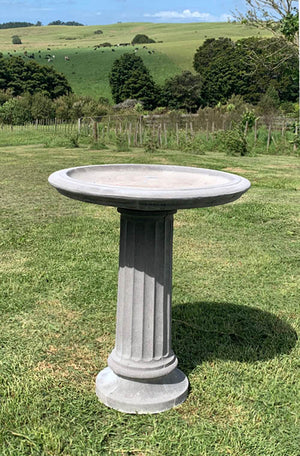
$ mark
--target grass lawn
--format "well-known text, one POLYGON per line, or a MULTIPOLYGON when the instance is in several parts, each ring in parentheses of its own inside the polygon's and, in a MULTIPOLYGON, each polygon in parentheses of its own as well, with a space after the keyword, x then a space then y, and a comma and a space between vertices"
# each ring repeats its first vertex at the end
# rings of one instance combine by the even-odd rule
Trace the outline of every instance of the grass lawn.
POLYGON ((18 145, 0 144, 1 220, 1 284, 0 433, 0 455, 5 456, 47 455, 83 456, 99 455, 212 456, 299 456, 299 360, 299 270, 297 266, 299 241, 299 158, 279 156, 229 157, 221 153, 201 155, 172 151, 158 151, 150 155, 137 148, 123 154, 112 149, 97 151, 84 147, 73 149, 44 147, 43 142, 33 145, 19 138, 18 145), (95 377, 106 365, 106 359, 114 345, 118 260, 119 216, 116 209, 77 202, 59 195, 47 182, 49 174, 60 168, 97 163, 160 163, 214 168, 244 175, 252 182, 251 190, 235 203, 213 208, 180 211, 175 215, 173 289, 173 348, 179 359, 179 366, 188 376, 190 383, 189 397, 181 406, 158 415, 126 415, 106 407, 99 402, 95 394, 95 377))

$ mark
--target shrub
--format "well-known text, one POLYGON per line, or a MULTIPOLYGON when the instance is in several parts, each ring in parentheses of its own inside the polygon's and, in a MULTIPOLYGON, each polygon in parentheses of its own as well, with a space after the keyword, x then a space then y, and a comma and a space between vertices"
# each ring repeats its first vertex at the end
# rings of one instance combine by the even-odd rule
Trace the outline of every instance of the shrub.
POLYGON ((116 135, 116 141, 117 151, 122 152, 126 152, 130 150, 128 142, 128 139, 126 134, 124 134, 120 133, 116 135))
POLYGON ((152 39, 147 36, 148 35, 142 34, 137 34, 133 39, 132 41, 132 45, 142 44, 146 44, 155 43, 155 40, 152 39))
POLYGON ((71 134, 69 138, 69 147, 74 148, 79 148, 79 134, 77 133, 73 134, 71 134))
POLYGON ((0 121, 5 124, 16 125, 20 125, 32 121, 30 100, 28 96, 24 97, 13 98, 5 102, 0 108, 0 121))
POLYGON ((53 101, 48 97, 47 97, 41 93, 35 93, 31 98, 31 112, 33 119, 44 119, 51 118, 51 119, 55 117, 55 109, 53 101))
POLYGON ((17 35, 13 35, 12 38, 12 44, 18 44, 16 45, 21 44, 22 44, 22 42, 19 36, 17 35))
POLYGON ((155 152, 158 148, 159 147, 158 143, 158 139, 156 135, 155 135, 151 132, 149 132, 146 137, 144 141, 144 148, 145 152, 150 153, 151 153, 155 152))
POLYGON ((218 132, 217 137, 221 146, 225 150, 228 155, 237 156, 244 156, 248 154, 248 150, 247 141, 245 136, 240 126, 237 126, 231 130, 223 131, 218 132))

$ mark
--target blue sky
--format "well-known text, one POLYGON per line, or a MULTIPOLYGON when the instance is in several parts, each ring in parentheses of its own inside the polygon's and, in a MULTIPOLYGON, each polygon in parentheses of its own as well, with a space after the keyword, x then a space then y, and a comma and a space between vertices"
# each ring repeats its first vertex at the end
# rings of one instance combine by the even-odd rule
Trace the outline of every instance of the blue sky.
POLYGON ((60 20, 65 21, 74 20, 87 25, 109 24, 119 22, 154 22, 158 23, 165 22, 204 22, 227 21, 227 19, 235 9, 244 10, 246 2, 242 0, 226 0, 222 1, 212 0, 151 0, 110 0, 106 1, 100 0, 0 0, 0 22, 19 21, 25 21, 35 23, 39 20, 45 25, 54 20, 60 20))

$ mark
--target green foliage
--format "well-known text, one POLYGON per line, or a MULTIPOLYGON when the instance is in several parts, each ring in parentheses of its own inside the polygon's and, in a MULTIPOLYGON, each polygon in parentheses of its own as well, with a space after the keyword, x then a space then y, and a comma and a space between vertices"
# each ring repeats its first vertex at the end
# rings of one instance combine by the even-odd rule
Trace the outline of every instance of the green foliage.
POLYGON ((264 115, 273 116, 278 113, 278 112, 280 105, 280 101, 279 96, 277 91, 273 86, 269 86, 266 92, 262 97, 259 102, 257 108, 259 114, 264 115))
POLYGON ((120 58, 115 60, 113 64, 109 80, 114 101, 117 103, 123 102, 127 99, 136 99, 141 102, 142 102, 145 109, 152 109, 156 106, 158 98, 159 90, 148 70, 144 64, 142 58, 133 54, 125 53, 120 58))
POLYGON ((202 102, 201 93, 202 83, 199 75, 195 75, 188 71, 184 71, 179 75, 174 76, 166 81, 163 87, 162 92, 161 104, 171 109, 181 109, 190 112, 196 112, 202 102))
POLYGON ((0 29, 21 28, 24 27, 30 27, 35 25, 33 23, 25 22, 18 22, 12 21, 14 22, 10 22, 2 23, 0 25, 0 29))
POLYGON ((271 85, 279 94, 280 101, 296 101, 298 96, 298 82, 299 78, 297 53, 292 49, 287 56, 286 43, 282 40, 277 38, 267 39, 248 38, 234 42, 228 38, 221 38, 217 39, 207 39, 204 43, 196 52, 194 58, 194 67, 201 77, 202 83, 202 99, 206 105, 215 105, 219 102, 224 103, 231 95, 242 95, 247 102, 257 103, 271 85))
POLYGON ((0 121, 5 124, 16 125, 23 124, 27 122, 31 122, 33 119, 31 112, 31 103, 28 97, 20 97, 18 98, 14 98, 10 99, 3 104, 0 108, 0 121))
POLYGON ((83 24, 75 21, 69 21, 65 22, 60 20, 56 20, 49 23, 48 25, 53 25, 58 26, 56 25, 67 26, 83 26, 83 24))
POLYGON ((237 156, 244 156, 249 153, 248 149, 247 140, 242 128, 238 125, 233 128, 234 129, 224 131, 220 131, 217 133, 217 137, 223 149, 228 155, 237 156))
POLYGON ((12 38, 12 44, 18 44, 16 45, 22 44, 22 42, 19 36, 17 35, 13 35, 12 38))
POLYGON ((79 135, 78 133, 74 133, 70 135, 68 139, 69 139, 69 147, 74 148, 79 148, 79 135))
POLYGON ((132 43, 132 45, 142 44, 155 43, 155 40, 152 39, 147 36, 148 35, 142 34, 138 34, 133 38, 132 43))
POLYGON ((32 60, 26 61, 20 57, 12 57, 8 59, 0 58, 0 89, 5 90, 11 90, 13 95, 20 95, 26 92, 32 93, 40 92, 53 99, 65 94, 70 93, 72 90, 65 76, 57 72, 54 68, 41 65, 32 60))
POLYGON ((53 119, 55 116, 55 106, 52 100, 41 93, 37 92, 31 98, 31 114, 33 119, 53 119))
POLYGON ((116 136, 116 148, 118 152, 126 152, 130 150, 130 148, 128 142, 128 138, 126 134, 124 133, 118 133, 116 136))
POLYGON ((147 153, 154 153, 159 147, 157 135, 153 134, 153 132, 151 131, 149 131, 146 136, 144 140, 144 151, 147 153))
POLYGON ((294 12, 293 12, 286 14, 286 15, 280 22, 280 31, 289 42, 293 41, 297 35, 299 31, 299 13, 297 9, 295 7, 294 12))
POLYGON ((181 150, 184 152, 192 153, 196 154, 203 155, 205 154, 204 145, 200 134, 192 134, 189 132, 184 131, 180 131, 179 136, 179 145, 178 143, 179 150, 181 150))
POLYGON ((257 117, 254 111, 248 111, 248 110, 243 114, 242 118, 241 123, 244 127, 247 125, 248 125, 248 128, 252 128, 254 125, 257 118, 257 117))

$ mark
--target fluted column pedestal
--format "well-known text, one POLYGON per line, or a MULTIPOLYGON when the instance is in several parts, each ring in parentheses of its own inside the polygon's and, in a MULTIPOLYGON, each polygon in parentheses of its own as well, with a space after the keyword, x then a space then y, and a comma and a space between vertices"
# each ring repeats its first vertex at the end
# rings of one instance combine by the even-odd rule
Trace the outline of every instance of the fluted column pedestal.
POLYGON ((129 413, 157 413, 168 409, 184 401, 187 395, 188 381, 185 375, 177 368, 177 359, 171 347, 171 310, 173 217, 174 211, 138 211, 119 209, 121 216, 119 271, 116 340, 115 347, 108 359, 108 367, 98 374, 96 382, 96 392, 100 400, 108 406, 129 413))

